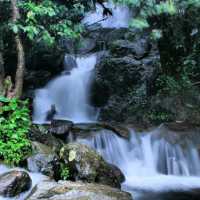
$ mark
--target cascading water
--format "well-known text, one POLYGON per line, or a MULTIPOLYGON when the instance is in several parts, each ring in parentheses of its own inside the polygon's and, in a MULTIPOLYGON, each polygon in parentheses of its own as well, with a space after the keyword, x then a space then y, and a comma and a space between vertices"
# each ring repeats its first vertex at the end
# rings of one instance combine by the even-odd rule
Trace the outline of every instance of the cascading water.
MULTIPOLYGON (((159 192, 180 190, 181 191, 188 190, 194 188, 200 188, 200 178, 196 178, 200 175, 200 157, 197 149, 191 141, 187 141, 184 147, 179 144, 171 145, 166 139, 154 137, 162 130, 159 128, 154 131, 147 133, 135 133, 132 129, 130 139, 128 140, 121 138, 109 131, 104 131, 89 139, 79 139, 78 142, 84 143, 93 148, 98 152, 109 162, 119 167, 125 175, 126 179, 122 186, 124 190, 131 192, 135 198, 137 191, 150 191, 159 192)), ((139 197, 135 199, 140 199, 139 197)), ((163 200, 162 198, 158 200, 163 200)))
POLYGON ((77 66, 71 70, 70 74, 64 74, 51 81, 45 88, 36 91, 36 96, 34 100, 34 112, 33 121, 36 123, 43 123, 47 121, 46 119, 47 113, 51 108, 52 105, 55 105, 56 112, 55 117, 57 119, 64 119, 71 120, 75 122, 88 122, 96 120, 96 113, 94 109, 89 105, 89 101, 88 97, 92 72, 93 69, 96 63, 96 54, 91 55, 82 57, 76 57, 77 66))

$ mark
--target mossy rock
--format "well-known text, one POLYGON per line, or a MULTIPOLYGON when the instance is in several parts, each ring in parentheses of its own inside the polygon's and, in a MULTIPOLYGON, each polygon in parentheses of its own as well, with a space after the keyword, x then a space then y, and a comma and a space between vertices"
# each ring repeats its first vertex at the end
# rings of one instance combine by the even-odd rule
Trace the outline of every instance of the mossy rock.
POLYGON ((65 164, 69 169, 72 180, 80 180, 88 182, 95 182, 103 184, 112 186, 113 187, 120 187, 120 183, 124 180, 124 177, 121 171, 115 166, 109 164, 105 162, 103 158, 97 153, 96 152, 85 145, 77 143, 69 143, 61 148, 60 151, 60 155, 59 153, 60 158, 65 164))

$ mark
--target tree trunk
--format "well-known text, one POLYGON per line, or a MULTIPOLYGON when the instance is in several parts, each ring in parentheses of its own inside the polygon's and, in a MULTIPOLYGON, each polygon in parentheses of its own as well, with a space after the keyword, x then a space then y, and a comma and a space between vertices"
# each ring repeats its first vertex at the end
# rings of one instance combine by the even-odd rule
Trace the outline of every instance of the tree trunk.
MULTIPOLYGON (((16 47, 17 53, 17 66, 15 79, 15 83, 13 91, 10 97, 20 97, 22 94, 23 86, 23 82, 25 66, 25 57, 23 45, 20 37, 19 33, 16 33, 15 38, 16 47)), ((11 0, 12 12, 12 21, 14 25, 20 17, 19 10, 17 6, 17 0, 11 0)))
POLYGON ((0 43, 0 95, 3 95, 4 93, 4 83, 3 85, 5 76, 4 70, 4 66, 3 55, 2 50, 3 52, 3 45, 1 40, 0 43))

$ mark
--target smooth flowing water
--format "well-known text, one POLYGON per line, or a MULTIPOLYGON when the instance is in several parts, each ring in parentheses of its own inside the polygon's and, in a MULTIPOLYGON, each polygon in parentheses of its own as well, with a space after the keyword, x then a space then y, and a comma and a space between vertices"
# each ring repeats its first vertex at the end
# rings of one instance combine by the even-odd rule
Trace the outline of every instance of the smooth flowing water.
POLYGON ((92 78, 92 70, 94 69, 96 62, 96 54, 86 56, 78 57, 76 58, 77 66, 71 70, 70 74, 63 72, 63 74, 48 83, 46 87, 42 89, 38 89, 36 92, 34 102, 34 110, 33 121, 36 123, 44 123, 48 121, 46 118, 47 116, 47 112, 51 110, 51 106, 54 105, 56 110, 55 119, 65 119, 70 120, 76 122, 88 122, 96 120, 96 113, 94 108, 89 105, 89 95, 90 85, 92 78))
MULTIPOLYGON (((148 133, 136 133, 132 130, 130 135, 130 139, 128 140, 121 138, 109 131, 104 131, 89 139, 81 139, 78 141, 88 145, 97 151, 109 162, 119 167, 125 175, 126 180, 121 187, 125 190, 131 192, 136 199, 142 199, 149 195, 149 193, 158 193, 189 190, 193 189, 200 188, 200 159, 198 149, 193 145, 192 141, 187 141, 184 147, 179 144, 172 145, 164 139, 155 137, 162 130, 160 128, 148 133)), ((159 197, 158 200, 165 200, 159 197)))

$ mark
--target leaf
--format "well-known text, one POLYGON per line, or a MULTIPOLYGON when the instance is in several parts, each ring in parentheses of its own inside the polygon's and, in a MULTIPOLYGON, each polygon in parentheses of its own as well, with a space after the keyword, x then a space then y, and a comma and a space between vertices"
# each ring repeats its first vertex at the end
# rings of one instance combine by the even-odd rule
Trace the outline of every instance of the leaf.
POLYGON ((12 28, 13 31, 16 35, 18 33, 18 29, 19 30, 17 25, 13 25, 12 28))
POLYGON ((9 99, 3 96, 0 96, 0 102, 6 103, 9 102, 9 99))
POLYGON ((74 160, 76 157, 76 151, 72 150, 69 152, 69 160, 70 162, 74 160))

